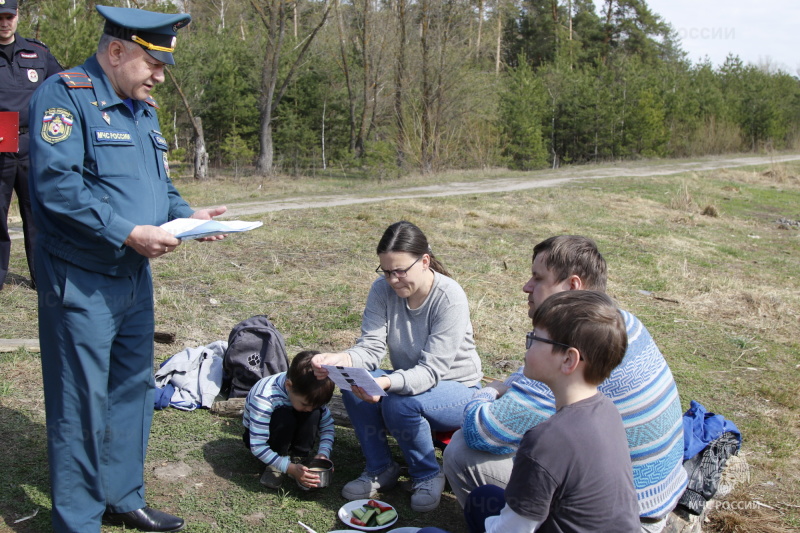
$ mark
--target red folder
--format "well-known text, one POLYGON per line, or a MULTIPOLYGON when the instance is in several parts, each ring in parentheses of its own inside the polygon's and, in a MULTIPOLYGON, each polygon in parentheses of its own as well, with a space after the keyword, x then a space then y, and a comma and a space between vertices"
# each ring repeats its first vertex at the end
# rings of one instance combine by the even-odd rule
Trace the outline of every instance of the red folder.
POLYGON ((0 152, 13 152, 15 153, 19 151, 19 112, 0 112, 0 137, 3 141, 0 141, 0 152))

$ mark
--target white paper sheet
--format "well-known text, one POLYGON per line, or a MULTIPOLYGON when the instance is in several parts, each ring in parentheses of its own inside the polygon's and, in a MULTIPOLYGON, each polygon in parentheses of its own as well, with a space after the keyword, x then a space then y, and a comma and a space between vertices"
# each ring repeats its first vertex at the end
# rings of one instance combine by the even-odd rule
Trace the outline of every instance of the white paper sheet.
POLYGON ((248 231, 260 227, 263 223, 259 221, 253 222, 230 220, 223 221, 211 220, 202 220, 187 218, 178 218, 159 226, 181 240, 194 239, 218 235, 248 231))
POLYGON ((380 386, 372 375, 364 368, 334 366, 330 365, 322 365, 323 368, 327 369, 331 380, 342 390, 351 390, 351 385, 355 385, 363 389, 371 396, 387 396, 387 394, 380 386))

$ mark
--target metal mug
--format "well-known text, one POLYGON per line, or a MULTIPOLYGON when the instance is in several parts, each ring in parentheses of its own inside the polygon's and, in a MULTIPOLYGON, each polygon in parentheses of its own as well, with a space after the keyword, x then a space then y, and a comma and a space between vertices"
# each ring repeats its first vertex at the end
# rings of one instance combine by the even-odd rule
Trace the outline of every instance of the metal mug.
MULTIPOLYGON (((305 458, 299 463, 301 464, 319 475, 319 484, 315 487, 310 488, 323 488, 329 486, 332 480, 333 464, 331 460, 320 458, 305 458)), ((303 487, 298 481, 297 483, 299 487, 307 489, 309 487, 303 487)))

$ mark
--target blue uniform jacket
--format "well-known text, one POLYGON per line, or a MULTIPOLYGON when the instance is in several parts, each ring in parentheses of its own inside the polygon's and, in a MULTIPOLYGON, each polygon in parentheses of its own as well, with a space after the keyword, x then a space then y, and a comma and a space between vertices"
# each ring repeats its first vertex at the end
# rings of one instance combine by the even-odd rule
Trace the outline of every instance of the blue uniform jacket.
POLYGON ((148 260, 123 243, 136 225, 160 225, 172 219, 191 216, 194 212, 181 197, 170 180, 167 159, 168 144, 161 134, 154 102, 132 101, 134 114, 115 92, 94 55, 82 66, 49 79, 37 90, 30 102, 31 158, 30 184, 34 219, 40 232, 39 243, 49 253, 89 270, 115 276, 129 276, 148 260))

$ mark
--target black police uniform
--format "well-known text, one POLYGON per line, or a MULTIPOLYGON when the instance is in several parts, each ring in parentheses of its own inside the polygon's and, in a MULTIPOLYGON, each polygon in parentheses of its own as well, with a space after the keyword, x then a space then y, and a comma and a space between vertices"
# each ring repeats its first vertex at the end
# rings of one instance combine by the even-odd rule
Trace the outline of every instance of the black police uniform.
POLYGON ((29 134, 28 106, 32 94, 48 77, 61 71, 63 69, 44 44, 34 39, 23 38, 17 32, 13 43, 0 48, 0 111, 10 111, 19 112, 19 153, 0 152, 0 288, 2 288, 8 272, 11 245, 7 222, 7 218, 13 191, 16 191, 22 218, 26 253, 32 282, 35 283, 33 255, 36 232, 32 216, 28 182, 29 160, 28 156, 29 134))

